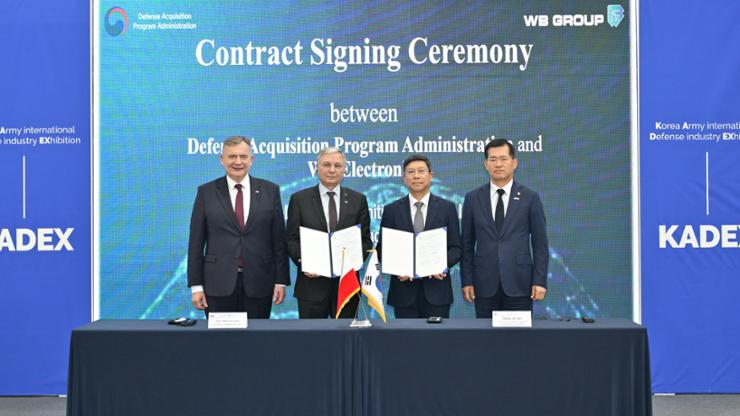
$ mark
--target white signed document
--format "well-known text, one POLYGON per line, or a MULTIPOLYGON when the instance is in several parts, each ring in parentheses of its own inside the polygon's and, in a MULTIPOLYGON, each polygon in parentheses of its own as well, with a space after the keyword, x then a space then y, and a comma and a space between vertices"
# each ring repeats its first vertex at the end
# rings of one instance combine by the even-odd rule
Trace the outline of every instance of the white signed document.
POLYGON ((314 273, 326 277, 339 277, 339 273, 346 272, 341 269, 343 250, 345 255, 349 256, 349 262, 357 271, 363 268, 363 251, 360 224, 330 234, 304 227, 299 227, 301 251, 301 268, 304 273, 314 273))
POLYGON ((350 265, 357 271, 363 268, 364 260, 361 233, 361 227, 359 224, 348 228, 331 233, 330 242, 332 253, 333 266, 332 270, 334 274, 332 277, 341 277, 341 274, 346 273, 348 270, 341 270, 342 264, 342 255, 348 256, 350 265))
POLYGON ((314 273, 320 276, 331 277, 330 245, 328 237, 328 233, 311 229, 301 226, 299 229, 300 235, 301 257, 301 268, 304 273, 314 273))
POLYGON ((413 252, 414 234, 412 233, 383 227, 381 231, 382 233, 382 258, 381 267, 382 273, 390 274, 400 276, 414 276, 414 259, 413 252))
POLYGON ((447 232, 446 228, 440 228, 421 232, 416 235, 415 278, 424 277, 447 272, 447 249, 447 232))
POLYGON ((397 230, 384 227, 382 231, 382 272, 399 276, 410 276, 414 279, 447 272, 447 231, 445 227, 416 233, 397 230))

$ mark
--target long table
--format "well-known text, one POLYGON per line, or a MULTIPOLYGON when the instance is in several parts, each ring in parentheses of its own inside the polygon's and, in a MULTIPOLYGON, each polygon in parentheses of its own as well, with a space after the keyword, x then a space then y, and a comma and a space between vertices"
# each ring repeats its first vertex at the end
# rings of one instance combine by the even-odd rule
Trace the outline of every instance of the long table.
POLYGON ((158 320, 98 321, 72 331, 71 341, 67 409, 67 416, 224 415, 379 415, 504 415, 571 416, 586 415, 643 416, 652 414, 647 329, 626 320, 600 319, 591 325, 578 321, 535 321, 533 328, 491 328, 490 320, 452 319, 433 325, 421 320, 394 320, 386 324, 374 321, 373 328, 351 329, 347 320, 250 320, 248 330, 207 330, 205 320, 192 327, 177 327, 158 320))

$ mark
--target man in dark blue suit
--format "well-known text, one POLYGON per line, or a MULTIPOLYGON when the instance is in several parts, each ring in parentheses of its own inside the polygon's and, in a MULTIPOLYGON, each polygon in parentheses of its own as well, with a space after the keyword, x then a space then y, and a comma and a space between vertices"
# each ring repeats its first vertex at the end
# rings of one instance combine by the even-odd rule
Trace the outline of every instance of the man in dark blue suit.
MULTIPOLYGON (((430 193, 432 177, 431 163, 426 156, 412 155, 403 162, 403 178, 409 194, 384 207, 381 223, 381 230, 383 227, 410 232, 447 228, 447 254, 448 272, 414 279, 409 276, 391 276, 387 303, 393 307, 396 318, 426 318, 431 316, 448 317, 453 298, 449 270, 458 263, 461 253, 461 247, 458 216, 454 204, 430 193)), ((382 259, 382 234, 377 247, 382 259)))
POLYGON ((196 308, 210 312, 248 312, 248 318, 269 318, 272 303, 281 304, 285 296, 285 286, 290 284, 288 258, 285 243, 285 225, 279 187, 274 183, 253 177, 248 174, 254 159, 248 139, 240 136, 234 136, 225 140, 222 148, 221 163, 226 172, 226 176, 199 186, 191 217, 188 256, 188 285, 191 289, 192 303, 196 308))
POLYGON ((513 145, 505 139, 494 139, 486 145, 484 166, 490 177, 490 182, 468 193, 465 198, 462 219, 462 244, 461 275, 463 295, 466 301, 475 303, 476 317, 490 319, 492 310, 531 310, 533 300, 543 300, 546 292, 549 251, 543 206, 537 193, 513 180, 514 172, 518 165, 513 145))

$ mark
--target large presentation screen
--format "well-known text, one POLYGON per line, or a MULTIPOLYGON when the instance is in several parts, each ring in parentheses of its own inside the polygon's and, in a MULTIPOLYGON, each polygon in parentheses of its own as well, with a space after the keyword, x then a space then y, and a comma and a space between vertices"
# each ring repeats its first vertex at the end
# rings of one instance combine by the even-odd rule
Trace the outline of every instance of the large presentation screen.
MULTIPOLYGON (((292 193, 317 184, 316 153, 327 145, 343 149, 348 161, 344 185, 364 193, 369 201, 373 239, 377 239, 383 206, 405 195, 401 163, 410 154, 423 153, 432 160, 432 192, 461 207, 465 194, 490 180, 483 166, 485 143, 499 137, 513 142, 520 162, 514 178, 539 193, 545 208, 550 247, 549 289, 546 300, 535 305, 535 315, 554 317, 601 316, 632 317, 631 136, 630 4, 610 1, 446 1, 210 2, 105 1, 99 2, 95 34, 96 180, 98 189, 96 231, 99 244, 96 280, 98 311, 100 318, 161 318, 203 315, 192 308, 185 274, 189 221, 197 186, 225 174, 219 162, 220 144, 229 135, 249 136, 256 157, 251 174, 280 184, 285 209, 292 193)), ((455 266, 451 274, 456 295, 451 314, 455 317, 472 317, 475 311, 460 297, 459 270, 455 266)), ((287 302, 272 309, 275 318, 297 318, 297 305, 289 288, 287 302)))

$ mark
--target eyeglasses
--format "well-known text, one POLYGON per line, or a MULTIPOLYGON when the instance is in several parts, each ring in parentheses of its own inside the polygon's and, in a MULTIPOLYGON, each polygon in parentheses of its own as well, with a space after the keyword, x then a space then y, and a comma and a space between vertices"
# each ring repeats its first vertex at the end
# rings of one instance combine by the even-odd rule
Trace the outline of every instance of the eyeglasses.
POLYGON ((406 175, 413 176, 417 174, 421 176, 423 176, 430 172, 428 169, 409 169, 411 170, 406 170, 405 173, 406 175))

